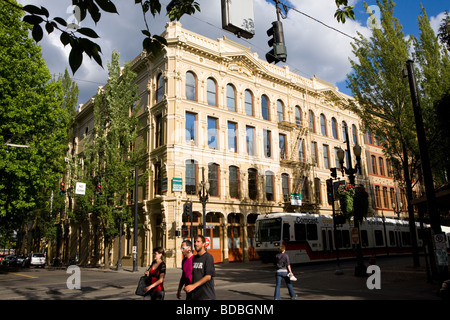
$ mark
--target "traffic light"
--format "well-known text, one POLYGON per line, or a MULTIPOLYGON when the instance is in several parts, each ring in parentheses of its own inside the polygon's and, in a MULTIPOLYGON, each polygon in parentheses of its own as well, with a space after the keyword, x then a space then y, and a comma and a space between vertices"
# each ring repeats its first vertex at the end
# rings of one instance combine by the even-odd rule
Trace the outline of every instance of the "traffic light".
POLYGON ((336 179, 337 177, 337 168, 330 168, 331 174, 332 177, 336 179))
POLYGON ((61 196, 65 194, 66 190, 65 192, 65 184, 66 183, 62 182, 60 184, 60 191, 59 193, 61 196))
POLYGON ((101 189, 101 184, 97 184, 96 193, 97 191, 97 195, 99 198, 102 194, 101 189))
POLYGON ((266 60, 270 63, 275 62, 275 64, 280 61, 285 62, 287 57, 287 52, 284 40, 284 36, 282 24, 280 21, 274 21, 271 28, 267 30, 267 34, 269 37, 274 36, 268 42, 269 47, 273 47, 273 49, 266 54, 266 60))
POLYGON ((183 215, 190 217, 192 220, 192 203, 190 202, 186 202, 183 207, 183 215))
POLYGON ((327 179, 326 182, 327 188, 327 192, 328 204, 332 205, 334 201, 334 195, 333 184, 333 180, 331 179, 327 179))

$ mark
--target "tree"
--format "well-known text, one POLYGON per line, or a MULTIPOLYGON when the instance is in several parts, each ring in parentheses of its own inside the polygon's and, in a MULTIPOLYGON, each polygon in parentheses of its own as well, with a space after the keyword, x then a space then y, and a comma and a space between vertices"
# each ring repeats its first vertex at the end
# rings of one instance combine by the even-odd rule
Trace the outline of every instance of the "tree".
POLYGON ((120 225, 131 221, 133 209, 127 205, 134 186, 133 169, 143 163, 144 147, 137 142, 138 134, 138 121, 136 114, 139 109, 136 104, 138 100, 137 86, 134 82, 136 78, 136 74, 130 70, 129 64, 125 64, 121 71, 119 60, 119 55, 115 50, 112 55, 112 59, 108 66, 109 79, 106 85, 98 91, 94 101, 94 127, 92 133, 92 139, 84 149, 85 178, 91 190, 95 190, 101 184, 101 194, 91 192, 92 198, 83 200, 84 207, 94 213, 100 223, 105 241, 105 266, 109 266, 109 251, 114 237, 118 235, 120 225))
POLYGON ((446 45, 447 50, 450 51, 450 18, 449 13, 450 12, 446 11, 445 16, 440 25, 438 35, 441 41, 444 45, 446 45))
MULTIPOLYGON (((28 14, 24 18, 25 21, 33 25, 32 34, 33 38, 38 42, 43 38, 44 34, 42 24, 48 34, 57 30, 61 33, 60 40, 64 46, 70 45, 71 49, 69 57, 69 64, 74 74, 81 65, 83 60, 83 52, 93 59, 102 67, 101 51, 101 47, 90 39, 95 39, 99 37, 95 31, 89 28, 80 28, 75 25, 71 25, 64 19, 60 17, 50 18, 50 12, 44 7, 39 7, 32 5, 18 6, 14 0, 0 0, 5 3, 24 11, 28 14)), ((140 31, 144 34, 143 47, 149 54, 158 52, 163 46, 167 45, 166 39, 158 35, 152 35, 151 31, 146 18, 146 14, 150 13, 154 16, 161 13, 161 4, 159 0, 135 0, 135 5, 141 6, 146 29, 140 31)), ((117 8, 112 0, 72 0, 72 4, 79 8, 79 21, 85 20, 88 13, 96 24, 100 20, 102 12, 118 14, 117 8)), ((200 10, 199 4, 193 0, 172 0, 166 7, 170 21, 178 20, 185 14, 191 15, 200 10)), ((335 18, 340 22, 345 23, 346 18, 354 19, 354 15, 353 6, 348 6, 348 0, 335 0, 336 8, 335 18)))
MULTIPOLYGON (((369 40, 360 35, 358 40, 352 45, 356 60, 351 62, 354 72, 348 76, 347 84, 352 91, 357 104, 350 104, 349 108, 360 116, 365 130, 384 138, 380 140, 385 154, 397 173, 397 180, 404 181, 406 191, 411 230, 415 230, 412 202, 413 178, 418 173, 417 169, 418 149, 415 132, 414 118, 409 90, 407 82, 402 79, 402 72, 409 57, 409 50, 411 41, 406 39, 398 20, 393 15, 395 4, 390 0, 377 1, 381 16, 381 29, 373 29, 372 36, 369 40)), ((419 266, 415 232, 411 232, 413 248, 414 265, 419 266)))
POLYGON ((422 111, 427 138, 429 153, 433 155, 430 159, 435 183, 442 184, 447 182, 445 168, 448 164, 446 145, 445 141, 448 140, 448 136, 444 134, 445 124, 446 118, 436 117, 439 113, 437 109, 439 102, 446 94, 450 92, 450 60, 448 52, 441 45, 438 38, 431 27, 425 8, 421 6, 422 10, 422 15, 418 17, 420 35, 418 39, 414 39, 414 59, 417 66, 416 77, 419 84, 420 96, 420 103, 422 111))
POLYGON ((63 99, 63 91, 60 81, 51 81, 51 76, 41 56, 41 51, 33 39, 28 38, 30 24, 21 21, 23 11, 0 1, 0 72, 0 226, 2 232, 11 232, 23 226, 38 226, 39 216, 48 220, 50 212, 51 192, 57 189, 58 181, 63 171, 64 152, 67 147, 67 126, 69 119, 68 113, 61 106, 63 99))

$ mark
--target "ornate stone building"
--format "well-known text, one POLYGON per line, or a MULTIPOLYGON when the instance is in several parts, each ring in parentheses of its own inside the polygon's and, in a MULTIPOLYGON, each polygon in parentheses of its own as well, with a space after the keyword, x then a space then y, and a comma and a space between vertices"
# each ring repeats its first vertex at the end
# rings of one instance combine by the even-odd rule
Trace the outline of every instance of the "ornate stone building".
MULTIPOLYGON (((351 147, 357 143, 363 147, 361 171, 357 174, 356 181, 369 187, 364 139, 357 116, 340 107, 349 97, 339 92, 334 86, 316 77, 308 79, 291 72, 287 66, 281 67, 267 63, 248 48, 224 38, 212 40, 182 28, 179 22, 168 23, 163 34, 169 45, 157 56, 149 56, 142 52, 131 63, 133 71, 137 73, 141 107, 139 117, 142 127, 141 137, 148 149, 146 167, 139 170, 149 172, 147 184, 139 186, 138 266, 150 265, 154 246, 165 247, 167 267, 181 267, 180 245, 183 239, 202 232, 202 226, 206 224, 205 236, 209 239, 209 250, 217 262, 249 261, 257 258, 255 251, 255 221, 258 214, 285 210, 331 214, 331 207, 327 202, 326 181, 330 176, 330 167, 337 167, 337 148, 346 149, 343 130, 347 125, 351 147), (206 203, 206 222, 202 221, 202 204, 198 198, 199 186, 202 180, 209 182, 209 197, 206 203), (183 205, 192 201, 193 221, 183 216, 183 205), (301 206, 291 206, 290 193, 301 193, 301 206)), ((80 263, 92 263, 93 248, 102 245, 93 220, 81 225, 67 222, 67 251, 78 254, 80 263)), ((92 100, 81 107, 75 122, 73 152, 81 153, 93 124, 92 105, 92 100)), ((132 264, 133 233, 122 237, 122 263, 132 264)), ((117 261, 117 240, 112 255, 114 265, 117 261)))

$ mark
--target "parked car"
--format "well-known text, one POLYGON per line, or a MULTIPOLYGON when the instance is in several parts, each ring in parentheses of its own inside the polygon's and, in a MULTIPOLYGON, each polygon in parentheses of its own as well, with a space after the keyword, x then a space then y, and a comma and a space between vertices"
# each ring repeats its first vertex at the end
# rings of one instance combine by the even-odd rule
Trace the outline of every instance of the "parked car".
POLYGON ((4 266, 11 267, 16 266, 16 261, 17 259, 15 255, 9 255, 5 257, 4 257, 1 262, 2 266, 4 266))
POLYGON ((45 267, 45 254, 43 253, 30 253, 27 257, 24 262, 24 265, 28 267, 32 266, 36 266, 45 267))
POLYGON ((27 258, 23 255, 17 255, 16 264, 17 266, 22 267, 23 267, 26 259, 27 258))

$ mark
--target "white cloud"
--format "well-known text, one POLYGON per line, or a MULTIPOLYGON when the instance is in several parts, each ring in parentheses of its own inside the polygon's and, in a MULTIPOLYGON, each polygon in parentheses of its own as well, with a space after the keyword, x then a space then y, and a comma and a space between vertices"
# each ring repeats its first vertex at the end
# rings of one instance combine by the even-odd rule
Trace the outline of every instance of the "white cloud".
MULTIPOLYGON (((286 63, 292 71, 307 77, 317 76, 325 81, 336 83, 343 81, 351 70, 348 57, 352 56, 350 43, 351 39, 291 9, 286 19, 282 19, 288 55, 286 63)), ((96 91, 97 87, 105 83, 107 76, 107 62, 111 57, 112 50, 116 49, 121 55, 121 63, 132 60, 140 53, 144 37, 141 32, 145 27, 140 6, 128 1, 115 1, 119 15, 104 13, 96 27, 89 17, 81 23, 83 27, 92 27, 101 38, 95 40, 102 48, 103 69, 84 55, 83 64, 74 76, 80 88, 80 104, 88 100, 96 91)), ((269 38, 265 31, 271 27, 271 22, 276 20, 276 12, 273 3, 262 0, 254 0, 255 36, 248 40, 240 38, 221 28, 221 6, 219 0, 198 0, 202 11, 192 16, 183 16, 181 22, 183 27, 199 34, 215 39, 225 36, 230 39, 246 46, 250 46, 252 51, 257 52, 260 59, 265 59, 265 55, 270 49, 267 44, 269 38)), ((334 17, 336 6, 333 0, 319 0, 311 1, 291 0, 290 4, 299 10, 351 36, 356 36, 356 30, 368 36, 369 30, 365 25, 366 21, 362 22, 347 20, 345 24, 339 24, 334 17)), ((51 73, 62 73, 66 67, 70 70, 67 59, 71 47, 64 48, 59 41, 59 33, 49 36, 45 35, 42 43, 43 55, 47 62, 51 73)), ((41 5, 49 9, 51 17, 59 16, 67 19, 71 17, 71 13, 67 11, 67 1, 49 0, 22 0, 21 3, 41 5)), ((151 32, 158 35, 162 32, 168 19, 165 13, 165 6, 170 0, 160 0, 163 6, 162 14, 154 18, 148 13, 147 18, 151 32)))

